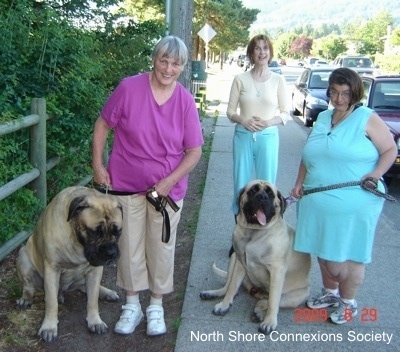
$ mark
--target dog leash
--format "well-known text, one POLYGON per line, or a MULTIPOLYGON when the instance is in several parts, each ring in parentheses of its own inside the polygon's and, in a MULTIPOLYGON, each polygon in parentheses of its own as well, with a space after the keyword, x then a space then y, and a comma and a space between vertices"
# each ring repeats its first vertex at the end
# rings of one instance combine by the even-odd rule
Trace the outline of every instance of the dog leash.
POLYGON ((145 193, 146 199, 149 203, 153 205, 156 211, 160 212, 163 218, 162 233, 161 238, 163 243, 168 243, 170 238, 170 221, 168 212, 165 205, 169 204, 172 209, 176 212, 180 209, 170 196, 161 196, 155 191, 154 187, 142 192, 135 192, 117 191, 110 189, 107 185, 94 184, 94 188, 100 192, 106 194, 121 196, 126 196, 133 195, 141 193, 145 193))
POLYGON ((166 196, 166 197, 158 195, 158 194, 153 187, 146 192, 146 199, 155 207, 156 211, 160 212, 163 218, 162 237, 162 242, 168 243, 170 238, 170 221, 168 212, 165 205, 169 204, 172 209, 173 209, 176 213, 179 209, 178 205, 169 197, 171 196, 166 196))
POLYGON ((377 196, 382 197, 391 202, 396 202, 396 199, 392 196, 386 193, 387 189, 386 183, 382 182, 385 188, 385 192, 382 192, 377 189, 378 182, 379 180, 375 178, 371 177, 367 177, 361 181, 355 181, 336 184, 331 185, 322 187, 319 187, 303 191, 303 196, 306 195, 318 192, 335 189, 352 186, 361 186, 365 190, 369 191, 377 196))

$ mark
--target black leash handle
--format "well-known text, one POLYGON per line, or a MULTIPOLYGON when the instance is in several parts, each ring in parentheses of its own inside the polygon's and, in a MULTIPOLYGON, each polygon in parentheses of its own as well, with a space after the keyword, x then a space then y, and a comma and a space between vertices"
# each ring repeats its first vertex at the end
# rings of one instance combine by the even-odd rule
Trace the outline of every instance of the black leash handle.
POLYGON ((146 199, 155 207, 156 211, 160 212, 163 218, 162 232, 161 237, 163 243, 168 243, 170 238, 170 221, 168 212, 165 205, 169 204, 176 213, 180 208, 169 196, 165 197, 158 195, 158 194, 153 187, 146 192, 146 199))
POLYGON ((128 196, 141 193, 146 193, 146 199, 155 207, 156 211, 160 212, 163 218, 162 232, 161 237, 163 243, 168 243, 170 238, 170 219, 166 206, 168 203, 175 213, 180 209, 179 207, 169 195, 165 197, 158 195, 158 194, 153 187, 144 192, 115 191, 109 188, 108 186, 95 183, 94 188, 100 192, 106 194, 121 196, 128 196))

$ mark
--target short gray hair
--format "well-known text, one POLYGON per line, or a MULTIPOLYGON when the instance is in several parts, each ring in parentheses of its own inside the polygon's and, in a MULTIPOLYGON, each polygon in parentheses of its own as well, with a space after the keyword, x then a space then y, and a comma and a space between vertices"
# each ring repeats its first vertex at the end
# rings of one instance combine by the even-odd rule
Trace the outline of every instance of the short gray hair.
POLYGON ((188 61, 188 50, 184 42, 179 38, 175 36, 169 35, 170 36, 163 37, 156 45, 152 53, 152 61, 154 62, 155 58, 159 55, 163 56, 161 57, 173 58, 178 61, 184 66, 188 61))

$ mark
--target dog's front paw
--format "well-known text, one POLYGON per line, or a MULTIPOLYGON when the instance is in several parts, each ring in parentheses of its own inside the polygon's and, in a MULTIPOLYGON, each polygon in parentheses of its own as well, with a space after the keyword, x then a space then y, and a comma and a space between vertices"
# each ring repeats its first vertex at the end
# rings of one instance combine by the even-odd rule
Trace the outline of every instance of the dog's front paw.
POLYGON ((217 296, 216 295, 211 292, 213 291, 202 291, 200 294, 200 298, 203 300, 211 300, 217 298, 217 296))
POLYGON ((216 315, 223 316, 228 312, 231 306, 231 304, 227 305, 222 302, 216 304, 212 312, 216 315))
POLYGON ((51 342, 57 339, 58 336, 57 325, 56 326, 48 325, 47 327, 47 324, 43 323, 38 333, 38 335, 43 341, 47 342, 51 342))
POLYGON ((22 309, 25 309, 31 307, 32 303, 32 299, 24 298, 24 296, 22 297, 16 301, 17 308, 18 307, 22 309))
POLYGON ((94 324, 89 324, 88 322, 88 329, 93 333, 100 335, 104 334, 108 331, 108 327, 102 320, 101 322, 94 324))
POLYGON ((261 322, 265 319, 268 308, 268 300, 259 300, 256 305, 252 314, 252 316, 251 318, 253 322, 261 322))
POLYGON ((276 330, 277 324, 277 318, 266 317, 262 323, 260 325, 258 331, 266 335, 269 335, 272 331, 276 330))
POLYGON ((109 289, 105 287, 101 286, 100 289, 99 294, 99 298, 103 300, 112 301, 118 301, 120 298, 116 291, 109 289))

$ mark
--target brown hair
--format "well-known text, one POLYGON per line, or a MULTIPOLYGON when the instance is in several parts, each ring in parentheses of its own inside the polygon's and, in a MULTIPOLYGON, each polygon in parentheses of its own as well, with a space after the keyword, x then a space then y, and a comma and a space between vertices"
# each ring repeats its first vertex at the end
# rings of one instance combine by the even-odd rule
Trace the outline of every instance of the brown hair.
POLYGON ((268 59, 268 63, 269 65, 274 56, 273 46, 271 41, 267 35, 263 34, 260 34, 255 36, 248 42, 246 53, 247 56, 250 60, 251 64, 255 64, 252 56, 254 52, 255 47, 258 45, 258 41, 262 40, 266 42, 269 48, 270 54, 269 61, 268 59))
POLYGON ((330 97, 330 89, 333 84, 342 85, 348 85, 350 88, 351 95, 350 97, 349 106, 353 105, 359 102, 363 97, 364 93, 364 89, 362 81, 359 75, 354 70, 347 68, 338 68, 333 71, 330 75, 329 79, 329 83, 327 91, 327 97, 330 97))

